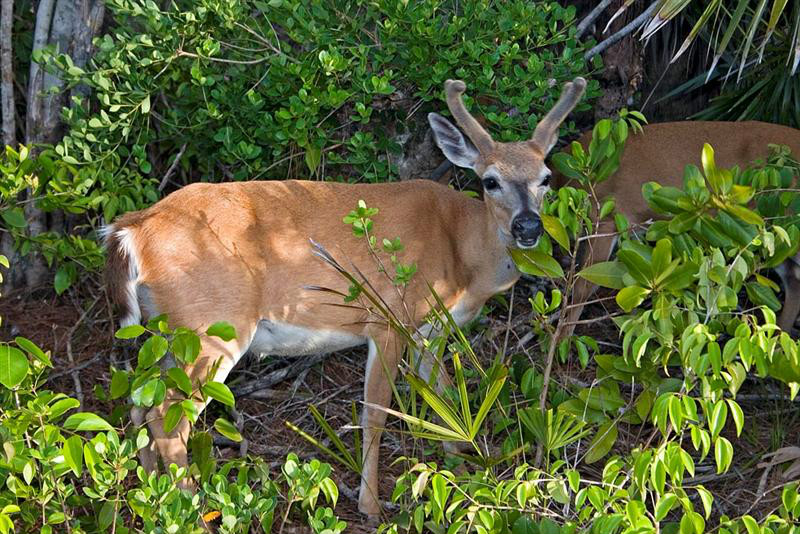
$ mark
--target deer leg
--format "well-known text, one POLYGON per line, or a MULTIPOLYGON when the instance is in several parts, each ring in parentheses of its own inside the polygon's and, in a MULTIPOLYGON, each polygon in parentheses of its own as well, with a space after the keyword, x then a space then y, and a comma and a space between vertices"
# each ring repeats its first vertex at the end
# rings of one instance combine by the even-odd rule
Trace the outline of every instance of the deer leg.
MULTIPOLYGON (((156 449, 161 457, 165 468, 174 463, 180 467, 188 467, 188 457, 187 446, 191 425, 184 416, 177 426, 167 434, 164 429, 164 419, 168 409, 173 403, 183 401, 184 395, 174 390, 169 390, 163 403, 152 408, 147 415, 148 426, 156 449)), ((223 383, 244 351, 236 339, 229 342, 224 342, 218 338, 212 338, 201 335, 201 351, 197 359, 191 366, 187 366, 185 370, 192 381, 193 386, 202 381, 206 381, 211 368, 218 359, 222 359, 213 380, 223 383)), ((207 404, 196 394, 193 399, 200 414, 207 404)), ((187 489, 191 488, 192 482, 185 478, 180 485, 187 489)))
MULTIPOLYGON (((555 342, 559 342, 573 334, 576 323, 580 318, 585 304, 596 290, 596 286, 587 280, 578 277, 573 286, 572 293, 569 298, 569 305, 563 318, 564 324, 555 342)), ((581 268, 586 268, 598 262, 606 261, 610 258, 616 239, 607 235, 602 237, 595 237, 587 241, 581 268)), ((601 234, 606 234, 611 232, 614 228, 605 228, 602 224, 597 231, 601 234)))
POLYGON ((784 301, 778 321, 780 328, 791 335, 795 321, 800 313, 800 267, 795 262, 795 257, 787 260, 776 270, 781 278, 784 286, 784 301))
POLYGON ((362 417, 363 449, 363 459, 359 497, 359 511, 373 517, 378 516, 382 510, 379 498, 378 473, 380 440, 388 413, 370 405, 389 407, 392 395, 392 386, 397 374, 397 366, 402 353, 402 346, 393 333, 376 339, 370 339, 368 357, 366 367, 364 393, 365 405, 362 417))
MULTIPOLYGON (((157 462, 158 458, 155 444, 152 439, 151 439, 147 446, 139 450, 138 456, 141 464, 147 472, 157 472, 157 462)), ((130 415, 132 423, 138 428, 143 428, 146 423, 147 409, 135 406, 131 410, 130 415)))

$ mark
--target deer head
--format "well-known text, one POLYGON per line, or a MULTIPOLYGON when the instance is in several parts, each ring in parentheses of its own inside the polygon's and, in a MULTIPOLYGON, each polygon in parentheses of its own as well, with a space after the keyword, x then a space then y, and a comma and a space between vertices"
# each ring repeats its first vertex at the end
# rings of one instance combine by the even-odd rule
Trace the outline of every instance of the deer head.
POLYGON ((540 121, 531 139, 523 142, 500 143, 495 141, 467 110, 462 100, 462 95, 466 88, 465 82, 458 80, 446 80, 445 85, 446 98, 450 112, 467 137, 447 119, 436 113, 429 113, 428 118, 437 144, 448 159, 457 166, 474 170, 481 180, 484 188, 484 199, 501 235, 508 245, 523 248, 535 247, 542 232, 542 227, 539 212, 544 194, 549 188, 550 171, 544 163, 545 158, 556 142, 559 126, 579 101, 586 87, 586 81, 579 77, 566 84, 558 101, 551 111, 540 121))

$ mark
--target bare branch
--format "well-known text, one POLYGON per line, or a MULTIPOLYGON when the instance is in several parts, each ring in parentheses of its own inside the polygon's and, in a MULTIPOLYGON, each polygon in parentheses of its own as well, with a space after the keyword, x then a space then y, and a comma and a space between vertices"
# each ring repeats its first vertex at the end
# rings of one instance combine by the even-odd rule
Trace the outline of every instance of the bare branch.
POLYGON ((615 33, 585 53, 584 58, 588 60, 597 55, 603 52, 643 25, 657 9, 659 2, 653 2, 645 11, 628 24, 615 33))
POLYGON ((327 355, 311 355, 297 360, 283 368, 272 372, 254 381, 231 388, 235 396, 240 397, 244 397, 260 390, 266 389, 289 378, 296 376, 301 372, 323 361, 327 355))
POLYGON ((586 31, 607 8, 614 0, 603 0, 578 24, 577 29, 576 38, 580 38, 586 31))
POLYGON ((170 178, 176 169, 180 161, 184 154, 187 147, 187 143, 184 143, 180 148, 178 153, 170 166, 164 175, 157 189, 162 192, 168 183, 170 178))

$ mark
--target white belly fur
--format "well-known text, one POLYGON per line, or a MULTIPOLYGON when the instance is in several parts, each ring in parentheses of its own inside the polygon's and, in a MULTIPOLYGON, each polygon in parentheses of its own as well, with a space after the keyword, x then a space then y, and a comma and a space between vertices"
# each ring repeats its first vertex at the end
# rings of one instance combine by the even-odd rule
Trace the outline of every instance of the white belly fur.
MULTIPOLYGON (((262 319, 259 323, 248 350, 259 356, 301 356, 315 354, 325 354, 366 344, 367 338, 346 332, 328 329, 312 329, 298 326, 287 323, 262 319)), ((463 301, 458 303, 449 310, 457 325, 461 326, 473 319, 479 310, 467 309, 463 301)), ((431 334, 431 324, 425 324, 418 330, 423 337, 431 334)))
POLYGON ((366 338, 341 331, 322 329, 311 329, 275 321, 261 320, 248 350, 253 353, 260 356, 301 356, 315 354, 324 354, 358 346, 367 343, 366 338))

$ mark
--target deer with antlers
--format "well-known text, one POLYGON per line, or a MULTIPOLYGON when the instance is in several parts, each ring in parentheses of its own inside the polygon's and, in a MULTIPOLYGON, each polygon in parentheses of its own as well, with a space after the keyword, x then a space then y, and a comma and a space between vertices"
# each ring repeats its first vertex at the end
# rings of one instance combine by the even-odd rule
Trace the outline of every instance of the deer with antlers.
MULTIPOLYGON (((559 126, 582 97, 587 82, 580 78, 566 84, 556 106, 540 121, 530 141, 498 144, 471 116, 462 102, 465 83, 449 80, 445 83, 446 102, 461 131, 439 114, 428 115, 438 145, 453 164, 475 170, 486 191, 482 202, 428 180, 368 185, 299 181, 262 181, 214 184, 195 183, 172 193, 148 209, 123 215, 106 229, 107 285, 125 326, 159 314, 167 314, 171 323, 204 332, 209 325, 224 319, 234 326, 238 337, 227 342, 203 335, 200 357, 185 370, 193 381, 205 381, 216 360, 222 358, 213 380, 223 381, 245 352, 268 355, 310 355, 368 344, 364 391, 363 432, 363 464, 358 509, 373 516, 381 512, 378 496, 378 448, 387 413, 372 406, 388 406, 403 347, 401 339, 388 327, 366 319, 362 310, 332 305, 330 294, 309 289, 310 285, 346 290, 347 284, 338 273, 312 254, 310 239, 330 249, 330 254, 366 274, 369 283, 392 308, 410 310, 412 326, 420 327, 430 309, 428 282, 460 325, 474 317, 488 298, 512 286, 520 275, 508 253, 509 247, 533 248, 543 232, 538 212, 550 175, 544 160, 556 141, 559 126), (406 248, 399 254, 403 262, 415 261, 419 270, 401 297, 386 276, 380 276, 363 240, 355 238, 341 218, 361 200, 381 211, 373 217, 375 227, 387 235, 399 236, 406 248)), ((143 451, 141 460, 147 469, 155 470, 158 453, 166 464, 187 465, 188 422, 184 419, 170 434, 164 431, 163 420, 169 405, 178 398, 170 392, 163 404, 148 411, 135 407, 130 415, 137 425, 148 424, 154 447, 143 451)))

